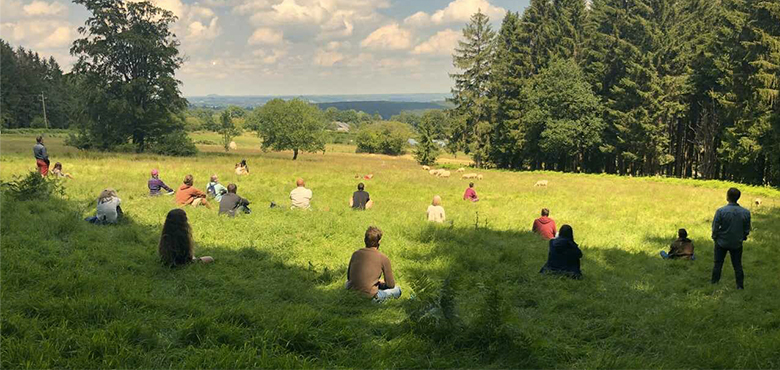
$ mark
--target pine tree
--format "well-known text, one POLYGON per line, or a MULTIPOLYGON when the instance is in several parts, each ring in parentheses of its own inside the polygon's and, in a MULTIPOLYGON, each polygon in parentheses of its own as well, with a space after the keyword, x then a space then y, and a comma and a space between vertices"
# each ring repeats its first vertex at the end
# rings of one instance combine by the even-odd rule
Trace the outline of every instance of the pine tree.
POLYGON ((493 41, 495 37, 495 33, 489 23, 489 18, 480 11, 472 16, 470 22, 463 30, 463 40, 460 40, 453 56, 453 65, 463 73, 450 74, 455 81, 455 86, 452 90, 453 97, 450 101, 455 104, 454 112, 459 118, 453 122, 451 141, 452 148, 463 150, 472 157, 478 167, 482 168, 490 150, 490 136, 492 132, 492 126, 490 122, 489 85, 490 68, 493 57, 493 41))
POLYGON ((433 115, 423 115, 417 128, 418 132, 418 143, 415 152, 415 157, 418 162, 423 165, 435 165, 439 152, 438 144, 434 142, 436 133, 436 129, 433 115))

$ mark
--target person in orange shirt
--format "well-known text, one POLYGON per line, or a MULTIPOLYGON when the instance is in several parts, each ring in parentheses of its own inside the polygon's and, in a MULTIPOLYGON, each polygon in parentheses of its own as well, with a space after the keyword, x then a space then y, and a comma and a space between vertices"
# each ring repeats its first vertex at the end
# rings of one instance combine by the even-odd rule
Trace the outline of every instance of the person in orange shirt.
POLYGON ((207 194, 201 191, 193 186, 194 180, 192 175, 186 175, 182 184, 176 193, 175 198, 177 203, 181 205, 204 206, 209 209, 211 208, 206 198, 207 194))

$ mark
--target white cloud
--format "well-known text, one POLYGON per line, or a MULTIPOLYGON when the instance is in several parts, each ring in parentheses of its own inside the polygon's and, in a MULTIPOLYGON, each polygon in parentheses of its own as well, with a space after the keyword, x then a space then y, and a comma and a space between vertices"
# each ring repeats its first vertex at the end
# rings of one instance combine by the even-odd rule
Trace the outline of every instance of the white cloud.
POLYGON ((51 21, 23 20, 23 21, 3 23, 1 29, 3 37, 13 43, 35 49, 48 49, 63 48, 69 46, 73 40, 74 26, 64 21, 51 21))
POLYGON ((418 12, 406 18, 404 22, 408 25, 416 27, 423 27, 431 24, 436 25, 464 22, 468 22, 472 15, 479 11, 487 15, 492 19, 499 19, 505 14, 506 10, 500 7, 494 6, 487 0, 454 0, 443 9, 437 10, 431 15, 424 12, 418 12))
POLYGON ((283 49, 274 49, 270 51, 259 49, 252 52, 252 55, 259 58, 260 62, 264 64, 274 64, 278 62, 283 57, 287 55, 287 51, 283 49))
POLYGON ((44 38, 41 42, 37 43, 36 47, 45 49, 54 48, 66 47, 72 42, 73 38, 71 32, 71 28, 67 26, 62 26, 56 28, 53 32, 44 38))
POLYGON ((260 28, 255 30, 248 40, 248 44, 253 45, 275 45, 282 44, 284 40, 283 32, 270 28, 260 28))
POLYGON ((447 29, 437 33, 424 42, 418 45, 413 49, 412 54, 416 54, 451 55, 456 47, 461 36, 460 32, 451 29, 447 29))
POLYGON ((213 40, 221 34, 221 29, 218 24, 218 17, 213 17, 207 26, 199 21, 195 21, 189 24, 188 28, 187 39, 206 40, 213 40))
POLYGON ((412 41, 412 36, 411 32, 400 27, 397 22, 382 27, 374 31, 361 42, 361 46, 366 48, 373 49, 403 50, 411 47, 412 41))
POLYGON ((67 16, 68 8, 61 3, 55 1, 50 3, 44 1, 36 0, 28 4, 23 6, 23 10, 25 15, 30 16, 67 16))
POLYGON ((345 57, 344 55, 338 52, 332 51, 326 51, 321 49, 317 51, 314 57, 314 63, 319 66, 327 67, 331 67, 335 64, 341 62, 345 57))

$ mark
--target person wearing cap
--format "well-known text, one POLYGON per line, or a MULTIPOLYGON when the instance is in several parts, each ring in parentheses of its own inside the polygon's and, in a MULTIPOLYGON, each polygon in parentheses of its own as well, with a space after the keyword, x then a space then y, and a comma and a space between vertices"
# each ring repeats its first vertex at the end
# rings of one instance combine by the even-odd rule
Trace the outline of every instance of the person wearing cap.
POLYGON ((159 172, 156 168, 151 171, 151 178, 148 182, 148 187, 150 191, 149 196, 157 196, 162 194, 160 189, 165 189, 167 194, 173 194, 173 189, 167 186, 163 181, 159 179, 159 172))
POLYGON ((291 209, 310 209, 310 203, 313 196, 313 192, 305 187, 305 181, 301 178, 296 179, 296 188, 292 190, 290 194, 291 204, 291 209))

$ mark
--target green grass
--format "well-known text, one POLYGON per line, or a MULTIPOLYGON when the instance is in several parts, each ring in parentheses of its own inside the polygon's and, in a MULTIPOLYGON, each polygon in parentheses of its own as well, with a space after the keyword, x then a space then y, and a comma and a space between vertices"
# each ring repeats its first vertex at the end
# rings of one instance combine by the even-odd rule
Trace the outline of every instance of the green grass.
MULTIPOLYGON (((753 210, 754 230, 745 246, 746 291, 735 290, 733 272, 727 262, 720 285, 708 283, 712 264, 711 218, 731 184, 573 174, 486 171, 476 187, 482 201, 473 205, 459 200, 468 180, 432 178, 410 159, 352 154, 346 145, 323 154, 304 154, 293 163, 290 153, 261 153, 250 137, 241 137, 237 154, 206 147, 200 156, 186 159, 133 154, 81 153, 53 138, 46 142, 53 162, 60 161, 76 179, 65 181, 66 197, 45 202, 19 202, 2 197, 0 289, 3 368, 408 368, 412 367, 463 368, 780 368, 780 309, 776 295, 779 290, 780 196, 776 190, 741 186, 746 203, 760 195, 765 205, 753 210), (165 214, 174 207, 171 197, 147 198, 146 181, 151 168, 160 168, 162 180, 177 187, 185 174, 194 174, 198 188, 204 186, 210 174, 219 173, 222 183, 237 182, 240 194, 254 202, 253 215, 229 219, 205 209, 188 209, 198 255, 212 255, 217 262, 172 270, 160 266, 155 249, 165 214), (377 306, 343 289, 347 262, 370 224, 385 230, 381 250, 391 258, 403 295, 400 299, 377 306), (527 231, 541 207, 549 207, 557 224, 571 223, 584 254, 582 282, 538 275, 547 254, 547 244, 527 231), (118 189, 129 221, 117 226, 97 227, 81 220, 94 212, 95 198, 106 186, 118 189), (657 252, 667 248, 679 227, 686 227, 696 244, 696 262, 662 261, 657 252), (295 177, 303 177, 314 192, 312 213, 268 208, 270 201, 285 205, 295 177), (357 181, 356 174, 374 173, 375 178, 365 183, 376 204, 373 210, 355 213, 345 207, 357 181), (450 223, 435 227, 424 222, 424 211, 435 193, 442 196, 450 223), (246 157, 253 175, 238 179, 233 173, 233 164, 246 157), (540 179, 550 180, 549 188, 532 187, 540 179)), ((4 182, 33 169, 32 136, 1 136, 0 177, 4 182)))

